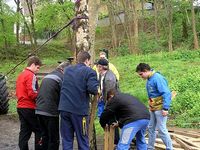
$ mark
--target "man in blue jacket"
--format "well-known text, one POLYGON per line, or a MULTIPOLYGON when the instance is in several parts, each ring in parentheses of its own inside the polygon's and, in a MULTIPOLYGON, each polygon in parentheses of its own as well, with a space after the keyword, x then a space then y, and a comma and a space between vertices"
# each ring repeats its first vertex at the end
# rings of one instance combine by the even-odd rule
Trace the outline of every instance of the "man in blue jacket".
POLYGON ((59 108, 61 119, 61 131, 63 150, 73 150, 74 132, 76 133, 76 136, 78 144, 78 149, 81 150, 89 150, 88 128, 89 122, 89 103, 90 99, 89 94, 97 94, 98 90, 98 85, 97 76, 95 71, 89 67, 90 63, 90 57, 89 53, 85 51, 82 51, 78 53, 77 58, 78 64, 69 67, 65 69, 63 82, 61 90, 60 102, 59 103, 59 108))
POLYGON ((153 150, 156 137, 156 133, 155 131, 157 127, 159 135, 166 147, 166 150, 172 150, 173 148, 171 139, 166 126, 167 120, 168 111, 170 107, 171 99, 171 92, 168 86, 168 83, 164 76, 163 76, 159 73, 152 70, 149 65, 144 63, 141 63, 136 67, 136 71, 140 77, 146 80, 147 80, 146 87, 149 99, 150 120, 149 127, 149 133, 148 150, 153 150))

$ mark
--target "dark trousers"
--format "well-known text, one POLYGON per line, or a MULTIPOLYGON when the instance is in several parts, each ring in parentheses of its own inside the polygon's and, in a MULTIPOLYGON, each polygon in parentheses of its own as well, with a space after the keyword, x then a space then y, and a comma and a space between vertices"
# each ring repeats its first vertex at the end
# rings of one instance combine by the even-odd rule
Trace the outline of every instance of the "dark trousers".
POLYGON ((41 150, 41 133, 39 127, 39 123, 35 114, 35 110, 34 109, 22 108, 17 108, 18 116, 19 114, 20 125, 19 142, 19 146, 20 150, 29 150, 28 143, 29 140, 33 131, 35 134, 35 150, 41 150))
POLYGON ((42 139, 43 145, 42 143, 43 150, 58 150, 59 148, 59 142, 60 144, 59 139, 59 117, 55 117, 40 115, 38 115, 39 122, 40 124, 40 128, 42 135, 42 139))
POLYGON ((78 150, 89 150, 89 140, 88 135, 89 117, 87 116, 79 115, 70 113, 68 112, 62 111, 60 112, 61 120, 61 132, 62 140, 63 150, 73 150, 74 133, 76 133, 76 135, 78 146, 78 150))

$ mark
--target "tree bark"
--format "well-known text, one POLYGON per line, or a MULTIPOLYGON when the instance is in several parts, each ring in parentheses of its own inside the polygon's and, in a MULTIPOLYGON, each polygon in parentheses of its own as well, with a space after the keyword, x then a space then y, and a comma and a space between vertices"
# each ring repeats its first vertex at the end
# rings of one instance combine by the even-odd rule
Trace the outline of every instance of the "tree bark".
POLYGON ((16 41, 18 45, 19 43, 19 36, 20 22, 19 18, 20 12, 20 0, 14 0, 16 4, 17 8, 16 11, 17 15, 16 28, 16 41))
POLYGON ((74 30, 75 30, 75 34, 76 46, 75 56, 77 55, 79 51, 89 51, 91 43, 90 45, 89 28, 89 21, 88 4, 88 0, 77 0, 75 4, 76 17, 79 17, 79 19, 76 19, 74 30))
MULTIPOLYGON (((2 28, 4 41, 4 48, 7 49, 8 49, 8 44, 9 46, 8 41, 8 40, 6 36, 6 29, 5 20, 1 18, 0 20, 2 28)), ((3 4, 1 0, 0 3, 0 13, 3 17, 4 12, 3 9, 3 4)))
POLYGON ((155 32, 155 38, 158 42, 159 39, 159 35, 158 24, 158 1, 156 0, 154 0, 154 18, 155 32))
POLYGON ((29 14, 31 16, 29 16, 31 20, 31 33, 33 40, 33 46, 35 50, 37 43, 35 28, 34 17, 34 10, 33 9, 34 5, 33 0, 26 0, 27 8, 28 6, 29 14))
POLYGON ((168 49, 170 52, 173 51, 173 46, 172 41, 173 43, 172 30, 172 5, 171 0, 170 0, 166 2, 165 3, 167 17, 168 19, 167 18, 168 24, 168 49))
POLYGON ((97 23, 98 19, 98 15, 100 3, 100 0, 89 0, 89 5, 88 3, 89 7, 89 30, 90 44, 91 44, 89 52, 90 52, 91 56, 92 64, 94 63, 95 59, 95 36, 97 23))
POLYGON ((137 7, 135 3, 130 3, 132 4, 133 16, 133 22, 134 36, 133 35, 134 46, 132 50, 133 55, 134 54, 138 54, 139 52, 139 37, 138 24, 138 20, 137 7))
POLYGON ((191 4, 192 18, 192 24, 193 38, 194 38, 193 41, 194 45, 194 49, 199 49, 198 39, 196 30, 196 26, 195 15, 194 8, 193 4, 194 0, 191 0, 191 4))
POLYGON ((115 4, 116 3, 111 0, 108 0, 107 5, 108 12, 110 24, 111 29, 111 33, 112 39, 111 37, 112 41, 112 48, 115 49, 117 48, 118 44, 117 40, 116 27, 115 15, 114 11, 114 7, 113 7, 115 4))

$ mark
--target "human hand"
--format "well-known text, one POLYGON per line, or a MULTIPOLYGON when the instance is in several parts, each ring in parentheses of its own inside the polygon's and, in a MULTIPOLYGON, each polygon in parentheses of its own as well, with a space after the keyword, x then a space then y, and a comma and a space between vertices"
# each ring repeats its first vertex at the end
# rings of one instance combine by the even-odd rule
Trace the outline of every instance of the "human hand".
POLYGON ((168 110, 162 110, 162 114, 163 116, 167 116, 168 114, 168 110))
POLYGON ((118 121, 116 122, 114 122, 110 125, 113 127, 118 127, 119 126, 118 121))

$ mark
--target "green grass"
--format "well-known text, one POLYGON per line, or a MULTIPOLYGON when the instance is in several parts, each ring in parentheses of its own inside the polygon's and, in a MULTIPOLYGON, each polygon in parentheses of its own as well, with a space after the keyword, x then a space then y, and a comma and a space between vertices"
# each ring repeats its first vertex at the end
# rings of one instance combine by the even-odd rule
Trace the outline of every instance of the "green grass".
POLYGON ((16 114, 16 110, 17 100, 15 99, 10 99, 9 102, 9 113, 12 114, 16 114))

